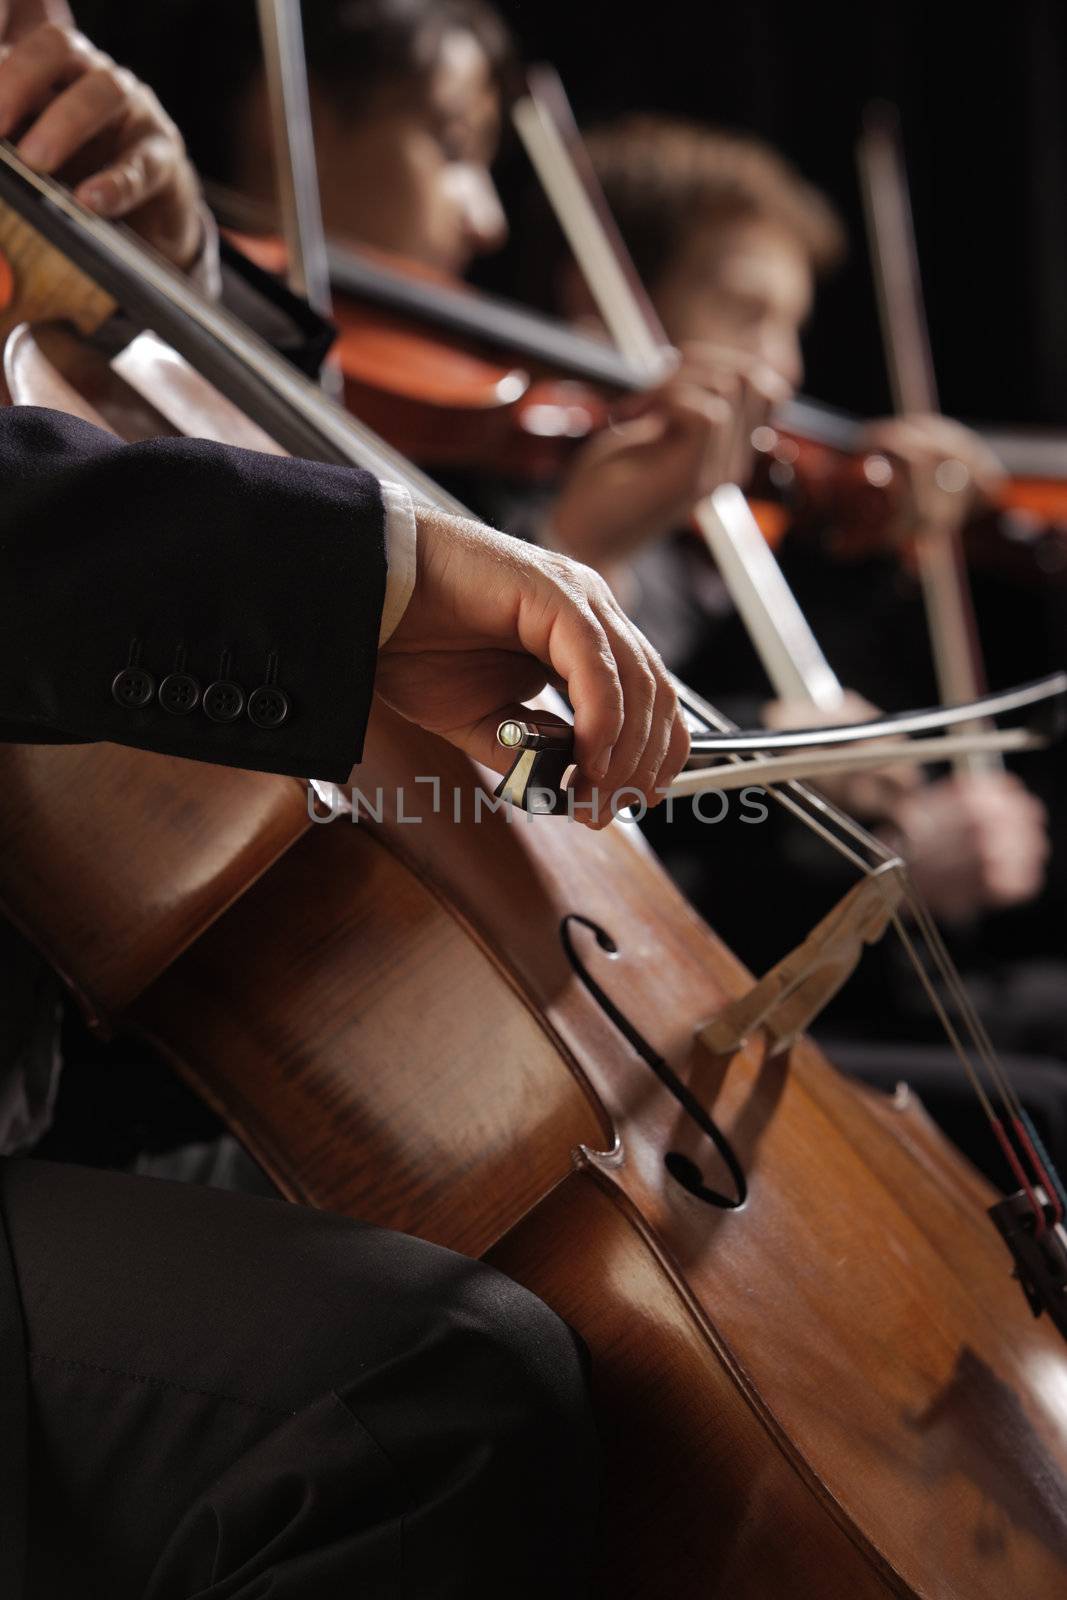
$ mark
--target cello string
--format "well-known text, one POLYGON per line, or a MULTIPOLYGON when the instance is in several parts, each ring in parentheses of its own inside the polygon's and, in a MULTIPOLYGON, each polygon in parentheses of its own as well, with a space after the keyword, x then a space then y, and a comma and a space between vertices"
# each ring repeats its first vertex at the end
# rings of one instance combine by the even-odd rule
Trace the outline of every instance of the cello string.
MULTIPOLYGON (((901 917, 894 912, 893 918, 895 929, 909 957, 912 966, 981 1104, 997 1142, 1034 1215, 1036 1237, 1044 1233, 1046 1226, 1044 1210, 1027 1174, 1022 1160, 1012 1141, 1017 1135, 1011 1125, 1006 1126, 993 1107, 940 994, 923 964, 901 917)), ((914 890, 910 887, 910 901, 919 902, 914 890)), ((955 967, 946 951, 948 964, 954 972, 955 967)))
MULTIPOLYGON (((981 1106, 1000 1148, 1034 1212, 1039 1232, 1045 1227, 1044 1213, 1026 1173, 1024 1163, 1045 1180, 1043 1187, 1062 1203, 1066 1197, 1057 1181, 1053 1163, 1040 1157, 1025 1136, 1028 1120, 936 924, 919 896, 904 862, 862 825, 823 796, 797 781, 790 781, 788 794, 768 783, 765 792, 866 877, 875 877, 875 865, 896 864, 904 881, 908 906, 923 944, 959 1010, 965 1032, 992 1085, 994 1094, 1009 1113, 1006 1121, 999 1117, 984 1081, 925 966, 900 914, 892 907, 891 919, 906 955, 921 984, 944 1033, 981 1106)), ((733 724, 699 695, 675 679, 675 685, 689 713, 722 732, 731 731, 733 724)), ((744 762, 744 757, 736 754, 734 762, 744 762)))
POLYGON ((1063 1220, 1063 1185, 1022 1104, 1010 1076, 1000 1060, 986 1027, 947 949, 941 931, 911 884, 910 908, 921 930, 924 942, 952 996, 975 1049, 997 1091, 1007 1121, 993 1130, 1000 1141, 1002 1128, 1010 1128, 1030 1167, 1052 1204, 1058 1222, 1063 1220))
POLYGON ((979 1055, 997 1088, 1013 1131, 1054 1210, 1057 1223, 1063 1221, 1067 1205, 1067 1195, 1060 1177, 1019 1097, 1010 1075, 998 1056, 985 1024, 951 958, 940 930, 928 909, 913 890, 913 914, 922 919, 923 934, 927 948, 933 955, 945 980, 950 983, 955 1000, 979 1055))

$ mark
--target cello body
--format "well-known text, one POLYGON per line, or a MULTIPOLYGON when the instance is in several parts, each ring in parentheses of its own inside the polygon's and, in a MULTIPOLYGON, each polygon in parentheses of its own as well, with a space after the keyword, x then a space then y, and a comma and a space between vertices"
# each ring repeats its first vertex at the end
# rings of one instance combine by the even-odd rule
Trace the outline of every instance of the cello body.
MULTIPOLYGON (((312 821, 302 784, 114 747, 4 747, 0 804, 0 902, 63 975, 99 1028, 129 1028, 150 1039, 216 1107, 292 1198, 405 1229, 498 1263, 572 1321, 590 1345, 608 1475, 599 1594, 689 1600, 800 1594, 819 1600, 887 1595, 1057 1600, 1067 1579, 1067 1354, 1047 1320, 1031 1320, 983 1207, 993 1195, 917 1114, 862 1096, 805 1040, 772 1057, 758 1036, 727 1056, 711 1055, 698 1032, 752 980, 668 882, 634 831, 618 822, 596 835, 556 819, 475 810, 486 778, 454 750, 379 708, 358 773, 360 820, 312 821), (689 1086, 731 1144, 748 1182, 745 1204, 725 1210, 680 1184, 668 1157, 681 1154, 714 1190, 729 1183, 716 1152, 594 996, 584 973, 689 1086)), ((46 369, 17 334, 4 353, 10 399, 25 402, 46 369)), ((62 404, 63 377, 52 373, 48 403, 62 404)))
MULTIPOLYGON (((916 1111, 863 1096, 805 1042, 770 1060, 758 1039, 728 1059, 709 1057, 695 1032, 750 981, 620 822, 598 836, 552 819, 455 823, 453 804, 472 808, 479 776, 456 754, 387 714, 375 726, 358 782, 383 819, 311 824, 299 784, 269 779, 262 811, 193 764, 121 749, 9 751, 0 827, 5 863, 29 854, 11 832, 23 802, 37 806, 37 897, 59 893, 96 927, 96 958, 80 962, 73 942, 51 952, 96 1013, 153 1040, 295 1199, 395 1226, 494 1261, 568 1317, 589 1343, 608 1474, 601 1594, 605 1596, 924 1596, 1058 1596, 1067 1570, 1067 1362, 1054 1329, 1030 1317, 982 1207, 993 1194, 916 1111), (712 1207, 677 1185, 664 1154, 681 1148, 721 1183, 717 1158, 576 977, 559 938, 562 919, 577 914, 596 922, 618 945, 612 956, 582 927, 575 938, 593 974, 698 1093, 735 1149, 750 1184, 746 1204, 731 1212, 712 1207), (103 798, 116 836, 136 839, 138 817, 153 814, 137 869, 110 903, 98 890, 112 870, 77 823, 103 798), (419 806, 411 772, 439 774, 447 807, 419 806), (158 829, 182 839, 186 885, 153 844, 158 829), (166 923, 173 956, 145 938, 166 923), (57 798, 46 826, 38 809, 46 792, 57 798)), ((4 902, 47 949, 51 933, 4 872, 4 902)))

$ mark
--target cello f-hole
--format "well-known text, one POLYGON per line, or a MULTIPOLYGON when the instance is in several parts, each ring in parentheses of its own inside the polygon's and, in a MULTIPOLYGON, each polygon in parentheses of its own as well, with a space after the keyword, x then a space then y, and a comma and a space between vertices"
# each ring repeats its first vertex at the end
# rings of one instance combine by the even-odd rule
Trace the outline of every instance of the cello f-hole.
POLYGON ((572 929, 577 924, 592 933, 600 949, 611 958, 619 954, 619 945, 606 930, 591 919, 577 913, 569 913, 560 923, 560 938, 571 966, 600 1008, 712 1145, 728 1169, 735 1191, 733 1196, 721 1193, 707 1185, 697 1164, 688 1156, 676 1151, 668 1151, 663 1158, 665 1169, 674 1181, 696 1198, 717 1208, 733 1210, 743 1205, 747 1197, 747 1180, 738 1158, 729 1141, 691 1090, 655 1050, 589 972, 575 945, 572 929))

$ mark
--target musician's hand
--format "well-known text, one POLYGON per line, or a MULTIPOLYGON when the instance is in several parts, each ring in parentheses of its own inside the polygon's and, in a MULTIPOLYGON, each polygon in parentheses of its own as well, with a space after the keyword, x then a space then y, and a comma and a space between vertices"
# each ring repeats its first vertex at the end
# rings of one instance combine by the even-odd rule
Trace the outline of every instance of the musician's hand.
POLYGON ((894 811, 887 839, 909 864, 915 884, 935 915, 949 922, 963 922, 984 911, 1029 901, 1041 890, 1049 847, 1045 808, 1014 775, 1002 772, 955 775, 926 786, 903 798, 894 811))
POLYGON ((776 403, 779 386, 770 371, 746 357, 695 347, 680 354, 678 369, 658 388, 617 405, 613 423, 578 452, 552 510, 548 539, 555 547, 590 564, 618 585, 620 572, 641 548, 685 525, 695 505, 721 483, 747 479, 751 466, 751 432, 776 403))
POLYGON ((688 380, 726 401, 730 407, 732 428, 725 452, 722 481, 747 486, 752 475, 754 463, 753 435, 756 429, 768 423, 776 409, 792 397, 793 387, 765 362, 747 351, 707 341, 685 343, 681 348, 682 370, 688 380))
POLYGON ((553 507, 548 537, 554 547, 590 564, 610 578, 644 546, 685 525, 693 506, 723 481, 735 426, 729 405, 680 374, 643 398, 638 416, 625 413, 578 450, 553 507))
MULTIPOLYGON (((920 769, 912 765, 895 765, 881 769, 870 769, 819 777, 812 781, 825 796, 843 810, 860 819, 871 821, 891 816, 903 797, 917 789, 922 781, 920 769)), ((873 720, 880 715, 877 707, 854 691, 846 690, 839 707, 831 712, 823 711, 804 701, 778 700, 763 706, 762 719, 766 726, 776 731, 839 725, 873 720)), ((864 748, 877 747, 878 741, 868 741, 864 748)))
POLYGON ((889 457, 901 494, 895 532, 906 537, 919 523, 928 530, 951 533, 960 528, 983 502, 993 496, 1004 475, 998 458, 977 434, 959 423, 939 415, 911 414, 903 417, 882 419, 865 425, 855 446, 861 455, 878 453, 889 457))
POLYGON ((104 218, 125 220, 150 244, 182 269, 192 266, 202 248, 203 230, 198 179, 187 157, 180 134, 151 91, 73 29, 45 22, 3 48, 0 57, 0 137, 16 138, 18 150, 29 165, 71 184, 77 198, 104 218))
POLYGON ((593 782, 599 789, 602 821, 611 820, 606 804, 612 793, 630 785, 655 805, 655 789, 675 777, 688 756, 689 738, 667 672, 654 650, 623 614, 605 583, 589 568, 454 516, 419 510, 416 587, 400 623, 379 654, 377 693, 404 716, 451 741, 476 759, 499 771, 504 764, 494 735, 501 720, 523 714, 520 706, 551 681, 564 688, 573 706, 579 801, 587 799, 593 782))

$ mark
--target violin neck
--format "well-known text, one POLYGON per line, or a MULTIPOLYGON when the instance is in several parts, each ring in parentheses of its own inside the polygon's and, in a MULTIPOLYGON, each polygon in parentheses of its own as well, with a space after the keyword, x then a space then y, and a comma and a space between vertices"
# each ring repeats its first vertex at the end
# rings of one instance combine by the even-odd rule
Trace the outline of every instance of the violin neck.
POLYGON ((413 317, 440 331, 508 350, 523 359, 558 371, 565 376, 625 392, 644 388, 643 374, 609 343, 573 331, 561 323, 499 297, 436 284, 384 266, 359 251, 333 243, 328 246, 331 280, 337 290, 353 297, 413 317))
MULTIPOLYGON (((501 350, 563 376, 621 392, 635 392, 646 386, 643 372, 607 341, 572 329, 559 320, 512 301, 465 285, 437 282, 393 264, 384 255, 328 237, 326 247, 330 283, 338 294, 411 319, 439 332, 484 345, 494 352, 501 350)), ((275 235, 280 224, 276 209, 213 183, 205 187, 210 206, 223 226, 240 234, 275 235)))
POLYGON ((0 200, 77 269, 76 284, 88 278, 139 327, 156 332, 289 453, 309 459, 365 468, 380 478, 404 484, 419 502, 465 515, 464 508, 410 462, 330 400, 312 382, 225 309, 208 301, 192 284, 121 225, 101 221, 76 202, 59 184, 28 169, 8 143, 0 141, 0 200))

